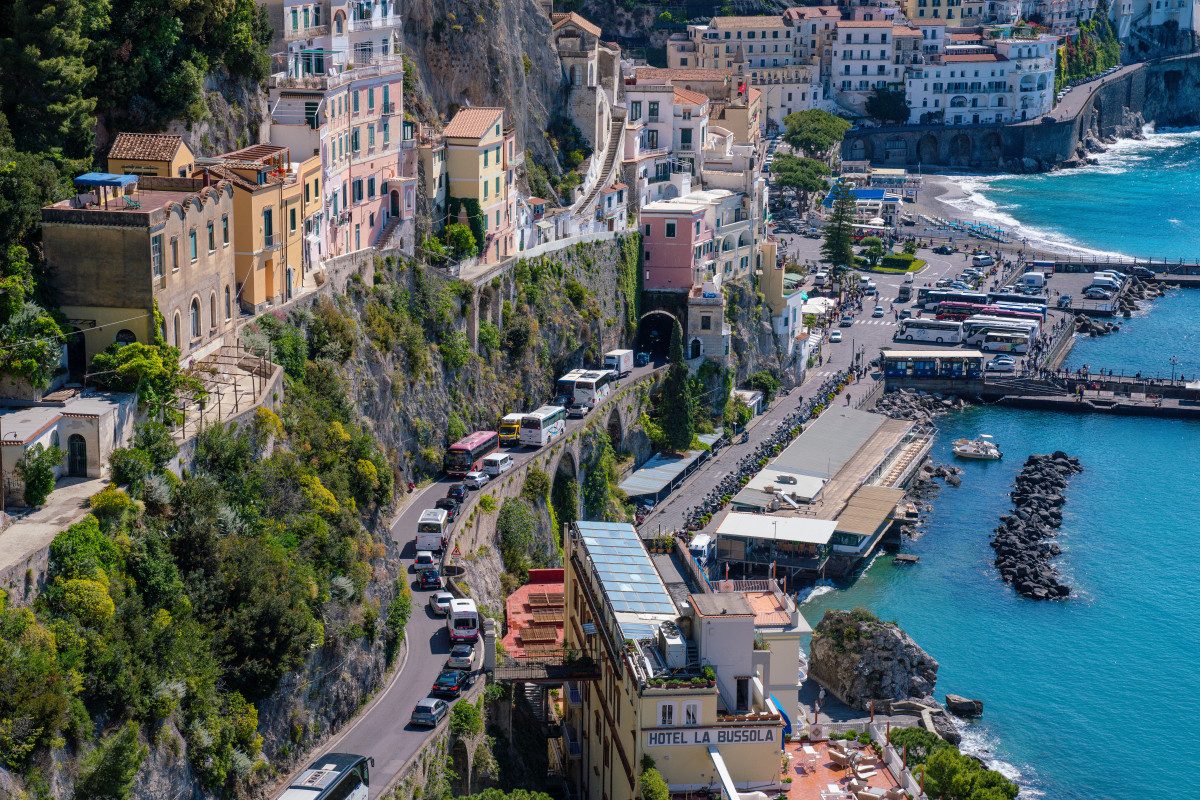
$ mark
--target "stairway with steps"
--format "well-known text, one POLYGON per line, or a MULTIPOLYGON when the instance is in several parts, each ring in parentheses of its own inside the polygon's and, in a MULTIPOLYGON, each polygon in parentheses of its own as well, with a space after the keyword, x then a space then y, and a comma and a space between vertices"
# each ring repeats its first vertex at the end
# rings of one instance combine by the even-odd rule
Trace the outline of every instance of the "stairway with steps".
POLYGON ((545 692, 542 686, 535 684, 523 684, 522 687, 524 696, 532 711, 533 715, 540 723, 545 724, 546 720, 546 715, 545 692))
POLYGON ((622 142, 625 120, 623 116, 619 117, 615 116, 610 123, 609 134, 603 162, 595 183, 582 202, 577 205, 572 212, 577 216, 586 214, 591 204, 603 189, 610 184, 613 165, 622 142))
POLYGON ((391 240, 400 226, 402 220, 398 217, 392 217, 385 225, 378 238, 376 246, 378 250, 387 250, 393 246, 391 240))
POLYGON ((1067 392, 1067 387, 1056 379, 1047 379, 1012 377, 990 377, 985 381, 988 388, 1002 391, 1007 394, 1026 396, 1058 396, 1067 392))

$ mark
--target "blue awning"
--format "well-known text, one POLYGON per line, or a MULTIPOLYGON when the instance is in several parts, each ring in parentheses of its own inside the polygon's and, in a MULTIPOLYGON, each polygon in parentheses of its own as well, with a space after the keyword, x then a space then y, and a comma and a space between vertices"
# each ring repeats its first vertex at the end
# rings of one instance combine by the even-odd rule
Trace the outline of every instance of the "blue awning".
POLYGON ((138 175, 129 175, 94 172, 90 172, 76 177, 73 182, 76 186, 91 187, 125 187, 137 183, 138 175))

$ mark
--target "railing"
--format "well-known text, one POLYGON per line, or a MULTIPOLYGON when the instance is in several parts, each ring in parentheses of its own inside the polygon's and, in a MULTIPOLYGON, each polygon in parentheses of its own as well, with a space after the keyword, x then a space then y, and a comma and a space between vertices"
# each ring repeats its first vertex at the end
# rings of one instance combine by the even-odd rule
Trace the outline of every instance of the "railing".
POLYGON ((563 739, 566 745, 567 752, 569 759, 577 759, 581 757, 582 753, 581 743, 577 734, 574 730, 573 726, 568 723, 562 723, 561 728, 563 735, 563 739))
POLYGON ((883 723, 870 723, 870 732, 882 754, 884 763, 897 780, 901 788, 916 800, 927 800, 921 785, 907 768, 900 753, 897 752, 887 739, 888 729, 883 723))
POLYGON ((565 698, 568 706, 577 707, 581 705, 582 701, 582 692, 578 681, 568 681, 565 685, 565 698))
POLYGON ((310 26, 285 30, 284 35, 284 40, 287 41, 312 38, 329 34, 329 25, 312 25, 310 26))
POLYGON ((348 22, 348 28, 352 31, 361 31, 394 26, 399 24, 399 20, 390 16, 377 18, 373 17, 360 19, 351 18, 348 22))

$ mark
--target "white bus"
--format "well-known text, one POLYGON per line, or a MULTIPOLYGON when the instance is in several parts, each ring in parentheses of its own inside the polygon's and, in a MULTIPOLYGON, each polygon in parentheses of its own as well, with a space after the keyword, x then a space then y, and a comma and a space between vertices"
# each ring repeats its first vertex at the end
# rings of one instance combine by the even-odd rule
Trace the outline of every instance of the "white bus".
POLYGON ((520 443, 525 446, 541 447, 546 445, 565 433, 566 421, 567 416, 565 408, 560 406, 544 405, 532 412, 524 415, 521 422, 520 443))
POLYGON ((448 514, 445 509, 438 508, 422 510, 417 524, 416 543, 416 551, 426 550, 433 552, 441 552, 444 548, 447 540, 448 522, 448 514))
POLYGON ((1026 324, 1020 321, 978 320, 969 320, 963 323, 963 341, 969 345, 981 345, 989 334, 1016 334, 1024 337, 1028 344, 1037 335, 1036 328, 1031 328, 1026 324))
POLYGON ((971 325, 989 325, 1007 327, 1027 331, 1031 337, 1036 337, 1040 334, 1041 323, 1035 319, 982 314, 970 316, 964 322, 964 332, 969 334, 971 325))
POLYGON ((559 378, 556 383, 555 396, 555 404, 568 405, 579 401, 575 400, 576 387, 576 383, 586 371, 582 369, 574 369, 559 378))
POLYGON ((609 370, 587 370, 581 372, 580 376, 575 380, 574 391, 574 402, 589 405, 594 407, 601 403, 609 397, 612 391, 613 375, 609 370))
POLYGON ((984 352, 1019 354, 1027 354, 1029 347, 1029 338, 1020 332, 1004 332, 988 331, 979 348, 984 352))
POLYGON ((446 624, 452 644, 463 642, 475 642, 479 636, 480 626, 480 617, 474 600, 454 598, 451 602, 450 608, 447 614, 446 624))
POLYGON ((900 321, 898 330, 893 337, 895 341, 959 344, 963 339, 963 323, 947 320, 923 319, 908 319, 900 321))

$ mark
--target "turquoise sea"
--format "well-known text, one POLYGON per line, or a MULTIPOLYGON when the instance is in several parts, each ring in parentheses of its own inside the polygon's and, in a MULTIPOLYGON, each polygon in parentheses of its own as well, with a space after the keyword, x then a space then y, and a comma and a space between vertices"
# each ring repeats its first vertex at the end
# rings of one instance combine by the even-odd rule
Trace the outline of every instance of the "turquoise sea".
MULTIPOLYGON (((919 539, 904 546, 921 558, 915 566, 897 567, 881 556, 850 589, 819 588, 802 608, 815 625, 824 608, 865 606, 901 625, 941 663, 937 689, 984 699, 984 720, 967 726, 965 745, 1024 786, 1023 796, 1063 800, 1116 800, 1193 795, 1200 758, 1200 489, 1200 422, 1134 419, 980 408, 942 419, 934 459, 950 463, 950 441, 984 432, 994 435, 1006 455, 1000 463, 965 463, 961 488, 943 487, 919 539), (997 518, 1011 507, 1007 494, 1026 456, 1058 448, 1081 458, 1086 470, 1071 480, 1060 539, 1065 551, 1058 563, 1076 592, 1068 602, 1040 603, 1021 599, 997 577, 988 540, 997 518)), ((1170 226, 1173 217, 1200 224, 1200 136, 1183 132, 1168 147, 1151 138, 1153 155, 1142 159, 1136 143, 1122 148, 1125 172, 1094 171, 982 181, 977 188, 1004 213, 1052 238, 1099 250, 1148 255, 1170 252, 1200 256, 1200 235, 1193 226, 1170 226)), ((1183 290, 1168 296, 1112 337, 1080 340, 1068 362, 1169 376, 1173 354, 1181 373, 1200 376, 1200 290, 1183 290)))

